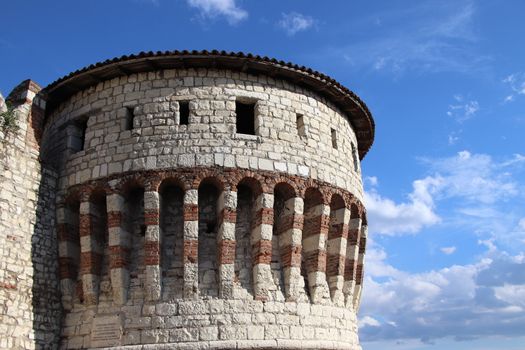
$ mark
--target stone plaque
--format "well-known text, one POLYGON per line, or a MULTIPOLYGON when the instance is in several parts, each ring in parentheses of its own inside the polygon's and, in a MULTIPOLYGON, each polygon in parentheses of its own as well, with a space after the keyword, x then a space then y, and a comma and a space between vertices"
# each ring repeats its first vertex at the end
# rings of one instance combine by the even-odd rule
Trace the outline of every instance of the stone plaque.
POLYGON ((122 320, 121 315, 118 314, 114 315, 100 315, 96 316, 93 320, 91 335, 91 347, 106 347, 117 346, 121 345, 122 329, 122 320))

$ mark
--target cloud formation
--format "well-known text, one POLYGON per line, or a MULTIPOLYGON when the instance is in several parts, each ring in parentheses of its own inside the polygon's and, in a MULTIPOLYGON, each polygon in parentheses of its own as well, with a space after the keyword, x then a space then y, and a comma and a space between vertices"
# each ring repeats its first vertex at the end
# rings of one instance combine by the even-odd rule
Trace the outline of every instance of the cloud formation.
POLYGON ((437 270, 413 274, 398 270, 386 263, 386 253, 374 254, 368 254, 367 269, 360 320, 360 335, 363 341, 419 339, 423 342, 428 343, 435 339, 449 337, 458 340, 472 339, 493 334, 519 336, 525 326, 525 265, 522 256, 510 256, 501 251, 495 258, 483 258, 475 263, 466 265, 456 265, 437 270))
POLYGON ((399 202, 381 195, 377 187, 372 185, 365 193, 365 200, 370 224, 369 229, 371 234, 392 235, 419 233, 423 228, 441 223, 466 228, 480 233, 487 232, 504 235, 510 240, 512 236, 508 222, 512 222, 515 228, 520 217, 515 217, 512 212, 502 206, 512 198, 525 197, 525 184, 520 184, 514 177, 513 173, 519 173, 525 170, 525 156, 518 154, 498 162, 487 154, 473 154, 468 151, 462 151, 451 157, 437 158, 419 158, 427 168, 428 175, 412 182, 412 192, 407 195, 406 200, 399 202), (442 219, 438 206, 447 207, 449 217, 442 219), (506 218, 508 223, 501 224, 500 218, 506 218))
POLYGON ((365 200, 369 221, 369 230, 375 234, 380 234, 391 235, 409 233, 416 233, 420 231, 422 227, 435 224, 440 220, 438 216, 434 211, 434 204, 430 193, 439 180, 428 178, 422 180, 418 180, 413 183, 413 191, 406 202, 396 203, 391 199, 383 197, 374 189, 365 193, 365 200))
POLYGON ((484 68, 490 57, 479 52, 477 48, 477 38, 474 28, 474 21, 476 14, 475 2, 468 0, 453 2, 422 1, 411 8, 388 12, 374 16, 369 22, 375 23, 376 29, 364 40, 348 46, 344 48, 342 53, 346 60, 354 65, 367 66, 377 71, 386 71, 400 74, 407 70, 425 72, 437 72, 450 71, 466 73, 484 68))
POLYGON ((241 8, 237 5, 235 0, 187 0, 188 5, 195 8, 199 11, 201 17, 204 18, 213 19, 219 17, 224 17, 230 25, 236 24, 248 17, 248 12, 241 8))
POLYGON ((313 26, 315 22, 313 18, 309 16, 306 16, 300 13, 294 12, 288 13, 282 13, 281 18, 278 22, 277 25, 286 32, 288 36, 292 36, 301 31, 305 31, 309 29, 313 26))
MULTIPOLYGON (((438 341, 472 341, 492 336, 520 336, 525 328, 525 211, 525 183, 521 174, 525 167, 525 156, 517 154, 501 159, 495 159, 488 155, 462 151, 450 157, 420 159, 429 172, 427 176, 413 182, 413 189, 404 202, 397 203, 380 195, 377 185, 367 192, 367 201, 372 200, 368 210, 371 239, 367 254, 365 281, 360 317, 360 337, 364 344, 395 343, 420 343, 431 344, 438 341), (389 242, 378 238, 384 235, 419 232, 425 227, 437 224, 473 235, 483 252, 470 263, 460 264, 419 272, 412 272, 398 268, 390 263, 386 248, 380 245, 389 242), (422 207, 440 220, 424 220, 424 214, 407 216, 407 213, 421 213, 422 207), (391 213, 386 222, 386 213, 391 213)), ((439 248, 444 255, 460 254, 455 243, 439 248)))

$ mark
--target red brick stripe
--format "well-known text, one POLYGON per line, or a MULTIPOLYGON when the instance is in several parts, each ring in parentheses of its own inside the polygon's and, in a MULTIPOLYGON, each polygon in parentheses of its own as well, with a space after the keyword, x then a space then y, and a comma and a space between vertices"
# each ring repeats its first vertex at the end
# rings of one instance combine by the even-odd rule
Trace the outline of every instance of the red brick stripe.
POLYGON ((129 262, 128 261, 129 249, 125 247, 119 246, 111 246, 109 247, 110 253, 110 269, 117 268, 123 268, 127 267, 129 262))
POLYGON ((122 212, 118 211, 112 211, 107 213, 107 222, 108 228, 120 227, 122 224, 123 220, 123 216, 122 212))
POLYGON ((198 219, 198 205, 196 204, 185 204, 183 210, 183 216, 184 222, 191 221, 197 221, 198 219))
POLYGON ((272 242, 269 240, 261 240, 252 245, 253 265, 260 264, 270 264, 272 256, 272 242))
POLYGON ((91 251, 87 252, 82 252, 80 259, 80 275, 88 274, 92 274, 99 275, 101 270, 102 262, 102 255, 91 251))
POLYGON ((219 243, 219 254, 218 261, 219 259, 219 264, 233 264, 235 260, 235 256, 236 242, 233 240, 221 240, 219 243))
POLYGON ((346 282, 347 281, 354 280, 354 270, 355 260, 351 259, 346 259, 345 262, 344 278, 346 282))
POLYGON ((300 267, 301 265, 301 256, 302 246, 295 246, 289 245, 281 249, 281 258, 283 266, 284 267, 300 267))
POLYGON ((159 210, 157 209, 146 209, 144 213, 144 215, 145 225, 150 226, 159 225, 159 210))

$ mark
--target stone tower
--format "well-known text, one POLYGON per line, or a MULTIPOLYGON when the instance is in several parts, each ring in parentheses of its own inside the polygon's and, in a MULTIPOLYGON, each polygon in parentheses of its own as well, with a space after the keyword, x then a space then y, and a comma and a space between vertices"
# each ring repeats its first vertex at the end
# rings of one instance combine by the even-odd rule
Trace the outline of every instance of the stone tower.
POLYGON ((0 208, 2 230, 0 267, 0 347, 28 348, 57 347, 70 349, 111 347, 143 349, 359 349, 356 315, 360 301, 367 230, 360 163, 374 140, 374 121, 365 104, 353 93, 326 75, 296 65, 249 54, 210 51, 142 53, 104 61, 69 74, 41 90, 31 81, 22 82, 8 97, 19 112, 21 128, 11 135, 0 133, 4 171, 1 177, 0 208))

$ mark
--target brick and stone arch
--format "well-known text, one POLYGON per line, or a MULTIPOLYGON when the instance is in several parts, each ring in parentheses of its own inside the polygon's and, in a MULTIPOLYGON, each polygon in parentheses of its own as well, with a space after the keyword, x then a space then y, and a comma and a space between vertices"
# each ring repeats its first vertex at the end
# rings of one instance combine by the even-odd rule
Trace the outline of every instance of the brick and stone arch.
POLYGON ((184 266, 183 258, 184 238, 184 194, 183 185, 178 178, 167 178, 162 181, 159 189, 160 203, 160 234, 161 256, 160 263, 161 267, 163 299, 166 300, 183 297, 183 288, 184 266))

